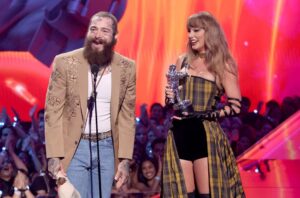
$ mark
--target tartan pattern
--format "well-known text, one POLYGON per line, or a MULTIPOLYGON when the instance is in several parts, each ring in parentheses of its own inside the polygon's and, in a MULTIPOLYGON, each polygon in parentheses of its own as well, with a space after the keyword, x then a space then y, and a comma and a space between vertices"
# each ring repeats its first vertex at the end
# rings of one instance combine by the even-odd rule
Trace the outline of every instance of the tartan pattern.
POLYGON ((189 76, 182 82, 183 83, 183 88, 180 92, 180 98, 187 99, 191 101, 193 105, 194 110, 197 111, 201 111, 212 110, 212 108, 215 104, 215 102, 214 97, 219 94, 219 90, 218 90, 215 82, 199 77, 189 76))
MULTIPOLYGON (((244 198, 245 196, 240 178, 239 172, 237 167, 235 158, 232 151, 228 140, 218 122, 205 120, 203 122, 206 134, 208 149, 208 160, 209 174, 210 196, 212 198, 244 198)), ((173 136, 171 129, 168 134, 167 141, 165 148, 165 154, 163 160, 162 190, 161 197, 168 198, 186 198, 187 194, 183 175, 173 136)), ((202 111, 211 110, 217 101, 214 100, 215 96, 219 96, 221 92, 219 91, 215 82, 199 77, 187 77, 184 82, 182 91, 180 97, 185 99, 189 99, 192 103, 195 111, 202 111)))
POLYGON ((182 170, 180 164, 179 158, 177 153, 176 146, 174 141, 173 134, 170 130, 168 133, 167 139, 167 143, 165 149, 165 154, 163 158, 162 180, 162 183, 161 198, 188 198, 182 170))
POLYGON ((210 186, 211 198, 244 198, 245 196, 242 186, 238 169, 236 164, 236 160, 233 153, 229 142, 219 123, 212 121, 203 121, 205 131, 209 131, 206 134, 207 138, 208 152, 209 182, 210 186))

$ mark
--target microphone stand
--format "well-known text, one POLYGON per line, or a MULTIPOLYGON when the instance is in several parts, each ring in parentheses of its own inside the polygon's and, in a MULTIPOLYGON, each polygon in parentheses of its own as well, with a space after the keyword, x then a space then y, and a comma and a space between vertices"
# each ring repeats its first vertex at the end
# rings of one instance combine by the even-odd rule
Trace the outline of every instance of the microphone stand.
MULTIPOLYGON (((99 189, 99 198, 102 198, 101 179, 100 159, 99 146, 99 136, 98 138, 99 133, 98 128, 97 109, 97 101, 96 103, 97 93, 96 89, 97 87, 97 75, 99 70, 99 66, 95 64, 92 64, 91 67, 91 71, 93 75, 93 91, 92 95, 90 99, 92 101, 89 103, 90 113, 89 115, 90 129, 89 133, 90 132, 89 136, 91 137, 91 123, 92 111, 95 106, 95 115, 96 131, 96 135, 97 153, 97 161, 98 171, 99 189)), ((93 198, 93 190, 92 173, 92 169, 90 170, 91 178, 91 188, 92 198, 93 198)), ((91 139, 90 142, 90 162, 92 166, 92 156, 91 143, 91 139)), ((102 77, 101 75, 100 79, 101 81, 101 77, 102 77)))
POLYGON ((90 175, 91 191, 91 197, 93 198, 93 185, 92 168, 92 153, 91 136, 91 120, 94 103, 94 99, 92 94, 88 100, 88 104, 89 116, 89 145, 90 161, 90 175))

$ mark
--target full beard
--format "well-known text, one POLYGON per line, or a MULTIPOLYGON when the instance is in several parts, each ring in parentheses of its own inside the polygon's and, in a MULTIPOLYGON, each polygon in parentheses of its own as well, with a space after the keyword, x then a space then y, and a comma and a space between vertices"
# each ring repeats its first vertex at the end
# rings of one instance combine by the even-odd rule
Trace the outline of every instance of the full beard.
POLYGON ((97 64, 100 68, 108 66, 111 62, 114 54, 114 51, 113 51, 116 41, 114 38, 113 41, 109 43, 108 43, 104 40, 100 40, 100 41, 103 45, 103 50, 101 51, 94 50, 92 47, 92 42, 93 44, 94 40, 86 38, 85 41, 83 54, 85 59, 89 62, 90 65, 95 64, 97 64))

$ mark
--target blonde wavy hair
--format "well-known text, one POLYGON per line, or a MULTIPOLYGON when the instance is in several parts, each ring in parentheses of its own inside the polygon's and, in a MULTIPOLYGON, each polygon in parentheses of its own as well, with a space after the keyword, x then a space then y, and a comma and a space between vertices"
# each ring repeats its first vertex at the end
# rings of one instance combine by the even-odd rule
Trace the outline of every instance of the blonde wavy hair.
MULTIPOLYGON (((204 36, 205 58, 205 62, 208 66, 209 71, 215 74, 218 86, 221 86, 221 83, 223 76, 225 70, 237 76, 238 74, 237 65, 229 50, 226 38, 223 31, 221 27, 217 21, 210 13, 206 12, 199 12, 201 13, 194 14, 189 17, 187 23, 187 29, 194 28, 203 28, 205 32, 204 36)), ((188 49, 187 58, 188 64, 189 62, 199 56, 199 52, 192 49, 188 41, 188 49)))

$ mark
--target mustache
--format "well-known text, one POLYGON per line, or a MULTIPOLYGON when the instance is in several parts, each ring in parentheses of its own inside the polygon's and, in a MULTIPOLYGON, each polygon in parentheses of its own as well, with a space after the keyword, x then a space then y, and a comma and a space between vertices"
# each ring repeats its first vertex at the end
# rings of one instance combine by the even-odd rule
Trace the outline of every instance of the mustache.
POLYGON ((98 38, 99 39, 87 39, 85 40, 84 49, 84 55, 85 59, 87 59, 90 64, 97 64, 101 66, 105 66, 109 65, 112 60, 114 52, 113 51, 115 43, 116 45, 116 40, 113 39, 111 42, 107 42, 106 40, 98 38), (104 47, 103 51, 99 52, 92 49, 92 45, 93 43, 98 44, 102 44, 104 47))
POLYGON ((87 47, 91 47, 92 43, 98 44, 102 44, 103 45, 107 48, 111 48, 113 49, 116 43, 116 40, 114 39, 110 42, 108 42, 104 39, 99 38, 97 39, 85 39, 84 46, 87 47))
POLYGON ((88 40, 88 43, 91 43, 89 44, 94 43, 98 44, 107 45, 108 44, 106 40, 99 38, 101 39, 92 39, 88 40))

